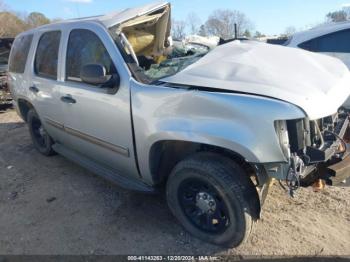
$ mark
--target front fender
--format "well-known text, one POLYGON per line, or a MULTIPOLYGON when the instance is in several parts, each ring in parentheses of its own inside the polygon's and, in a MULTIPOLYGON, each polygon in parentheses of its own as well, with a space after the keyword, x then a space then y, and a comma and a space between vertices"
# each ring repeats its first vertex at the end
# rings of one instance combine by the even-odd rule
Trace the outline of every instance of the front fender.
POLYGON ((304 118, 305 114, 300 109, 293 105, 285 102, 269 98, 243 94, 218 92, 197 91, 161 86, 150 86, 131 81, 131 91, 132 107, 137 155, 141 172, 144 177, 151 177, 150 171, 149 156, 152 146, 157 142, 165 140, 175 140, 207 144, 223 148, 239 154, 249 162, 254 163, 283 162, 285 161, 274 126, 274 121, 291 119, 304 118))
POLYGON ((202 123, 197 129, 190 126, 195 123, 188 121, 182 121, 178 122, 174 119, 164 121, 164 123, 158 123, 159 130, 147 137, 145 144, 146 148, 151 148, 156 143, 162 141, 180 141, 197 143, 215 146, 230 150, 244 157, 249 162, 259 162, 258 158, 251 149, 255 143, 255 137, 252 132, 243 126, 239 127, 224 122, 220 123, 216 122, 214 127, 214 123, 202 123), (189 127, 187 130, 180 126, 189 127), (234 132, 229 132, 232 130, 237 130, 234 132))

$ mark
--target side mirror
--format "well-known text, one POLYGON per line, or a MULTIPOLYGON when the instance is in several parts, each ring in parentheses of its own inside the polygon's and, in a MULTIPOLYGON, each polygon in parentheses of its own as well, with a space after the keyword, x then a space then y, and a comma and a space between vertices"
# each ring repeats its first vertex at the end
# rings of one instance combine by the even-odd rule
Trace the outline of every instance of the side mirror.
POLYGON ((80 74, 82 81, 88 84, 99 86, 102 88, 109 88, 118 89, 120 81, 119 75, 117 74, 110 75, 106 75, 106 69, 103 65, 99 64, 87 64, 82 67, 80 74))

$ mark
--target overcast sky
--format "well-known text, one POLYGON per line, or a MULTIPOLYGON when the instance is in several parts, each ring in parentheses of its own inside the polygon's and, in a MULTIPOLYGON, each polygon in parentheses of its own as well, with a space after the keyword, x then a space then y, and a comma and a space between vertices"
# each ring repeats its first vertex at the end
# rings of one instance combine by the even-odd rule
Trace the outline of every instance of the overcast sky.
MULTIPOLYGON (((343 5, 348 5, 347 1, 331 0, 171 0, 172 5, 173 15, 176 19, 186 19, 189 12, 195 12, 204 22, 212 10, 220 8, 223 9, 235 9, 244 12, 250 19, 253 23, 256 30, 269 35, 283 33, 288 26, 294 26, 299 29, 315 25, 325 20, 325 14, 332 11, 341 9, 343 5)), ((123 0, 4 0, 7 5, 14 11, 27 12, 37 11, 43 13, 50 18, 71 18, 96 15, 107 13, 114 10, 118 10, 151 2, 153 0, 131 0, 127 1, 123 0)))

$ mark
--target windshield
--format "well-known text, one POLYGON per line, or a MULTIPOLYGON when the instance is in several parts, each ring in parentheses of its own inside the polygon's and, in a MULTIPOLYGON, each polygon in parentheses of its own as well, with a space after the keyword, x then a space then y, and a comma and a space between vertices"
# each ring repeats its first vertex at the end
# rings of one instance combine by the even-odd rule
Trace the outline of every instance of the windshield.
POLYGON ((209 47, 203 45, 197 44, 186 44, 181 42, 179 43, 175 43, 170 49, 170 53, 159 63, 155 63, 147 66, 140 64, 141 68, 143 65, 144 74, 153 80, 159 80, 159 79, 173 75, 183 70, 190 65, 194 63, 210 51, 209 47))
POLYGON ((147 79, 147 84, 175 74, 181 71, 201 58, 211 51, 212 48, 204 44, 198 43, 188 43, 180 41, 172 41, 164 51, 162 55, 157 56, 145 54, 135 53, 133 47, 128 40, 123 34, 117 34, 110 30, 110 33, 113 38, 115 43, 122 54, 131 71, 132 71, 138 75, 138 79, 142 82, 147 79))
MULTIPOLYGON (((193 41, 173 41, 170 35, 170 6, 168 5, 158 10, 139 16, 137 16, 120 24, 117 24, 109 28, 109 32, 123 55, 125 60, 136 79, 142 82, 152 82, 177 73, 195 62, 209 52, 211 48, 204 44, 193 41)), ((208 39, 199 39, 203 41, 208 39)))

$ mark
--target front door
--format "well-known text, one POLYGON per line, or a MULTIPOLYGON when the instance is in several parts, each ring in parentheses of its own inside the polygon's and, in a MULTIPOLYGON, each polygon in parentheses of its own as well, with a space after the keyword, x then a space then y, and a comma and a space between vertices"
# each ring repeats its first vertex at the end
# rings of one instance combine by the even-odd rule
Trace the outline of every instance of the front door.
POLYGON ((64 118, 60 101, 60 86, 58 81, 59 53, 62 33, 61 30, 55 30, 51 31, 47 31, 37 35, 34 42, 35 44, 35 54, 30 62, 33 66, 33 70, 31 70, 28 84, 28 88, 31 95, 34 106, 41 119, 41 120, 44 125, 46 130, 55 141, 65 145, 68 143, 67 136, 63 129, 64 118))
POLYGON ((98 28, 96 30, 76 28, 70 31, 66 47, 65 78, 61 86, 61 100, 65 117, 65 130, 69 135, 71 143, 70 144, 71 149, 92 160, 116 171, 120 174, 133 176, 137 178, 138 174, 135 162, 133 143, 133 139, 130 106, 129 77, 125 75, 125 68, 122 67, 123 63, 116 47, 107 34, 102 29, 98 28), (104 66, 108 75, 118 73, 120 77, 120 85, 118 90, 112 92, 106 88, 101 88, 100 86, 83 83, 80 77, 80 72, 82 67, 88 64, 100 64, 104 66))

